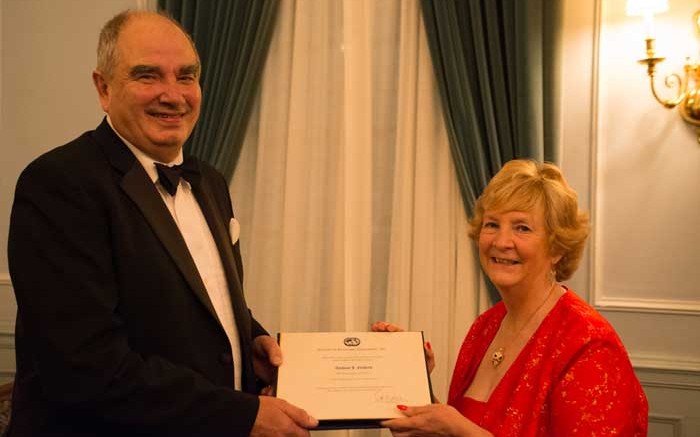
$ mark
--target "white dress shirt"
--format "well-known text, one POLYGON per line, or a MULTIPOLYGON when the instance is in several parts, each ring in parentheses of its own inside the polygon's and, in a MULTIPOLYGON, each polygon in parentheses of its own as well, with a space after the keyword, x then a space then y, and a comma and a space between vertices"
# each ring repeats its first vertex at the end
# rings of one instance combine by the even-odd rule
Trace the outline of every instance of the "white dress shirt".
MULTIPOLYGON (((241 356, 239 334, 236 325, 227 282, 222 262, 214 239, 205 218, 188 182, 181 178, 175 197, 171 196, 158 181, 158 175, 154 160, 124 139, 112 125, 111 120, 107 116, 107 121, 115 132, 129 148, 143 167, 156 186, 165 204, 172 215, 184 239, 204 284, 217 315, 228 337, 231 347, 234 366, 234 383, 236 391, 241 389, 241 356)), ((161 163, 170 166, 183 163, 183 155, 181 150, 176 159, 168 163, 161 163)))

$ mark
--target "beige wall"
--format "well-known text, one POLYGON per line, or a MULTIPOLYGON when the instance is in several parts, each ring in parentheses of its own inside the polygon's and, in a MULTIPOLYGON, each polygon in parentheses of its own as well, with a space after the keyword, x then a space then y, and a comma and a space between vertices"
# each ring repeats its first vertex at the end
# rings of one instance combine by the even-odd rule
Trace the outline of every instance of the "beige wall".
POLYGON ((84 131, 94 128, 103 117, 91 80, 91 73, 95 64, 95 51, 100 27, 110 17, 122 9, 146 6, 144 0, 0 0, 0 155, 0 273, 0 382, 14 374, 14 322, 16 309, 8 272, 7 259, 7 237, 9 218, 15 183, 20 172, 30 161, 42 153, 74 138, 84 131))
MULTIPOLYGON (((655 102, 650 92, 645 68, 635 62, 644 56, 644 34, 641 18, 625 16, 625 0, 567 1, 565 31, 563 167, 592 213, 594 233, 588 249, 588 259, 572 282, 615 326, 627 347, 650 402, 650 436, 694 437, 700 434, 700 270, 697 265, 699 259, 700 233, 695 229, 700 218, 700 149, 695 130, 682 121, 676 110, 666 110, 655 102)), ((669 0, 670 11, 655 17, 659 51, 669 59, 660 67, 662 72, 681 71, 685 55, 699 56, 690 18, 700 7, 699 0, 669 0)))
MULTIPOLYGON (((612 321, 627 346, 651 402, 651 436, 690 437, 700 435, 700 295, 696 288, 700 280, 699 256, 700 234, 695 229, 700 213, 700 148, 693 132, 674 111, 667 111, 651 100, 643 67, 635 63, 643 53, 639 20, 624 16, 624 0, 566 0, 563 113, 563 168, 583 201, 592 211, 595 232, 588 251, 589 255, 570 285, 597 306, 612 321)), ((0 380, 12 375, 14 367, 13 351, 14 301, 7 272, 7 228, 15 181, 22 168, 35 156, 95 126, 102 116, 90 80, 99 25, 115 12, 126 7, 142 6, 143 0, 0 0, 0 148, 0 341, 0 380)), ((659 47, 670 58, 664 67, 680 70, 682 55, 696 49, 690 31, 689 12, 700 8, 700 0, 669 0, 671 11, 658 17, 659 47), (688 39, 687 47, 674 47, 670 42, 688 39)))

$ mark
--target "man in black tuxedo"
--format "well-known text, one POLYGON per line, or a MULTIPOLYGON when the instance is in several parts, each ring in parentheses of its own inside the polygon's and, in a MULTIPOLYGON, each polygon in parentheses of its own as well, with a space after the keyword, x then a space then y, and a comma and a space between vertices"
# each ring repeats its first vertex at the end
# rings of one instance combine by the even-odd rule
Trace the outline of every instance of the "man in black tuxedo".
POLYGON ((252 316, 242 292, 242 265, 226 180, 208 164, 188 157, 179 171, 169 167, 183 162, 182 147, 198 119, 201 99, 199 58, 192 42, 175 21, 156 13, 125 12, 112 18, 102 30, 98 50, 98 66, 92 76, 107 118, 95 129, 33 161, 18 180, 12 213, 8 248, 10 271, 18 306, 16 334, 17 369, 9 436, 68 435, 179 435, 226 436, 305 435, 317 424, 305 411, 273 397, 258 395, 258 387, 269 383, 282 358, 278 345, 252 316))

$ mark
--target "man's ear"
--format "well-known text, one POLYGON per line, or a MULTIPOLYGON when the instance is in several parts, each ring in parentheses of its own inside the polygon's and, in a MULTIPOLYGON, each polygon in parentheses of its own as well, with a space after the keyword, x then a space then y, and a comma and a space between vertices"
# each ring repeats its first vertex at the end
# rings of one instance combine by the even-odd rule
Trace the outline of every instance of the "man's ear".
POLYGON ((109 84, 103 73, 95 69, 92 74, 92 79, 98 93, 99 98, 101 106, 104 111, 108 113, 110 98, 111 89, 109 84))

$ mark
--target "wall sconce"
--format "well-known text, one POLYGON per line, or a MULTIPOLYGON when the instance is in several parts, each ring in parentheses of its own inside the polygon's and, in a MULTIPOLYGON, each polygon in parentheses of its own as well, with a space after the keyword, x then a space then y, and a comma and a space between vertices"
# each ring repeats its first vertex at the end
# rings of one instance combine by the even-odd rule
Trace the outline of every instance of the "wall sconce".
MULTIPOLYGON (((653 23, 653 14, 668 11, 668 0, 627 0, 626 9, 628 16, 643 16, 646 30, 646 58, 637 61, 646 65, 653 97, 666 108, 672 108, 679 106, 680 113, 685 121, 697 127, 698 137, 700 143, 700 63, 688 57, 685 63, 683 76, 673 73, 665 76, 664 83, 667 88, 676 89, 675 97, 668 99, 663 99, 658 95, 655 84, 656 65, 666 59, 656 55, 655 40, 652 27, 653 23)), ((700 10, 693 15, 693 25, 697 36, 700 37, 700 10)))

